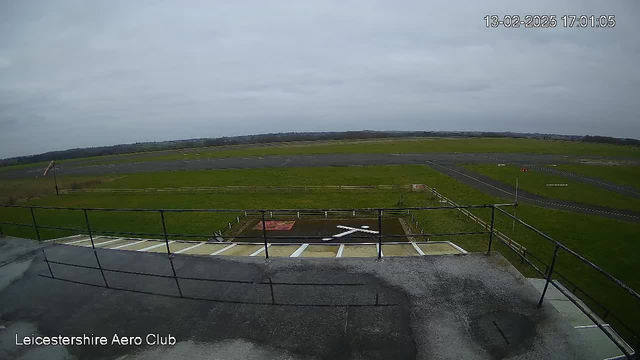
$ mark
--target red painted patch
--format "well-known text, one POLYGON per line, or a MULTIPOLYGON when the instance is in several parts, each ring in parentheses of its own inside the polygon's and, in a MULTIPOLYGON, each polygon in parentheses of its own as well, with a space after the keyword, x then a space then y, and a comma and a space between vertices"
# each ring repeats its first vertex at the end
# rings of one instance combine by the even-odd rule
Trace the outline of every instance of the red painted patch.
MULTIPOLYGON (((265 221, 266 230, 282 231, 286 231, 291 230, 295 223, 295 221, 265 221)), ((260 221, 255 225, 254 230, 262 230, 263 228, 262 222, 260 221)))

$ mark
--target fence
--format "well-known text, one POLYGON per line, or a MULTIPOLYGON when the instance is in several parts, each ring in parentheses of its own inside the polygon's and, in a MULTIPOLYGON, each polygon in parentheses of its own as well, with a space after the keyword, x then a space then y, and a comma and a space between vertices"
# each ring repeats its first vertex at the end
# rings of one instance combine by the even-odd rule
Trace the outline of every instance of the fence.
POLYGON ((413 185, 311 185, 297 186, 293 185, 289 186, 271 185, 240 185, 236 186, 193 187, 148 188, 88 188, 60 190, 62 194, 71 193, 152 193, 175 192, 206 192, 229 191, 284 191, 333 190, 350 190, 354 191, 361 190, 398 190, 411 191, 413 185))
MULTIPOLYGON (((443 233, 427 233, 423 232, 407 234, 382 234, 382 218, 386 216, 410 216, 418 224, 410 211, 431 210, 483 208, 492 209, 492 214, 494 205, 439 206, 429 207, 383 208, 335 209, 226 209, 148 209, 140 208, 136 209, 114 208, 82 208, 38 206, 0 205, 0 207, 28 209, 32 220, 31 224, 0 221, 0 225, 7 225, 35 228, 37 240, 42 241, 40 229, 58 230, 89 234, 91 239, 95 235, 115 235, 148 236, 162 238, 168 242, 169 237, 174 238, 209 238, 212 234, 184 234, 168 232, 165 219, 165 213, 221 213, 242 214, 236 217, 235 222, 239 223, 241 217, 257 216, 261 219, 263 226, 262 242, 265 246, 265 255, 268 259, 268 244, 270 240, 287 240, 296 239, 305 240, 326 238, 326 236, 295 235, 291 236, 268 236, 264 227, 266 219, 292 217, 296 218, 307 217, 343 218, 350 217, 360 217, 377 218, 379 231, 377 236, 378 250, 378 257, 381 257, 381 245, 383 237, 386 239, 407 238, 411 237, 424 238, 446 236, 457 236, 489 234, 490 246, 493 235, 489 228, 484 231, 451 232, 443 233), (97 231, 92 230, 89 214, 93 212, 132 212, 157 213, 162 226, 162 233, 121 231, 109 231, 105 230, 97 231), (46 226, 38 223, 34 209, 78 211, 83 213, 85 228, 75 228, 55 226, 46 226)), ((255 239, 254 236, 233 235, 234 239, 255 239)), ((350 238, 366 238, 370 240, 370 236, 362 236, 354 235, 350 238)), ((228 228, 233 228, 230 221, 228 228)), ((3 230, 0 226, 0 235, 3 230)))
MULTIPOLYGON (((102 268, 93 241, 94 236, 88 214, 92 212, 150 212, 158 214, 162 225, 162 233, 142 233, 103 231, 101 233, 129 235, 141 235, 156 236, 164 238, 174 278, 179 289, 179 278, 176 274, 169 245, 169 237, 203 237, 203 235, 173 234, 167 231, 164 213, 194 213, 198 212, 219 213, 241 213, 245 216, 258 215, 262 224, 262 236, 265 258, 269 260, 269 240, 290 239, 291 237, 280 236, 276 237, 267 235, 266 219, 275 215, 300 217, 300 216, 324 214, 326 216, 356 216, 356 214, 375 217, 378 221, 377 243, 378 247, 378 259, 382 259, 382 220, 385 215, 411 215, 411 211, 454 209, 461 211, 488 231, 426 234, 384 235, 385 238, 408 237, 419 237, 488 234, 487 255, 491 252, 494 236, 497 239, 529 265, 540 275, 546 279, 545 285, 538 303, 538 307, 542 306, 549 284, 555 287, 588 316, 614 343, 629 359, 633 359, 640 345, 640 339, 634 330, 602 305, 596 302, 602 308, 606 310, 606 315, 614 318, 630 335, 625 341, 633 346, 635 352, 629 351, 627 347, 610 328, 602 325, 600 319, 589 312, 585 305, 567 293, 567 289, 551 279, 554 274, 562 278, 576 294, 578 287, 555 270, 559 252, 564 252, 596 271, 627 294, 635 301, 640 301, 640 295, 621 281, 581 255, 532 226, 505 211, 501 207, 518 205, 516 204, 458 205, 440 195, 433 189, 428 190, 452 204, 447 206, 392 208, 340 209, 262 209, 240 210, 210 209, 127 209, 105 208, 79 208, 36 206, 0 205, 0 207, 29 209, 32 223, 28 224, 0 221, 0 225, 10 225, 31 227, 35 229, 38 240, 41 240, 40 229, 53 229, 71 231, 88 232, 98 268, 94 268, 101 271, 106 286, 108 287, 103 271, 114 271, 102 268), (496 210, 536 233, 554 246, 553 256, 548 264, 505 235, 494 229, 496 210), (86 223, 86 229, 47 226, 39 225, 33 209, 66 210, 82 212, 86 223), (468 211, 472 209, 491 209, 490 222, 486 222, 468 211), (544 271, 533 263, 532 259, 546 266, 544 271)), ((594 302, 596 301, 582 290, 580 297, 594 302)), ((294 236, 295 238, 320 239, 324 236, 294 236)), ((49 264, 54 262, 48 260, 45 253, 45 260, 53 277, 49 264)), ((139 275, 157 276, 143 273, 135 273, 139 275)), ((1 226, 0 235, 4 235, 1 226)))

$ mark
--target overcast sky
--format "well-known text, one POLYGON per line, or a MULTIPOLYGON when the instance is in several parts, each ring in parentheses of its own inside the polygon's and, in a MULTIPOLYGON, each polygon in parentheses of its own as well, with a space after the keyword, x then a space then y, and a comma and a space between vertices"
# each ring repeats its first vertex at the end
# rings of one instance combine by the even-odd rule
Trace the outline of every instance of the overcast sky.
POLYGON ((71 148, 133 142, 293 131, 390 130, 479 130, 585 134, 640 138, 640 1, 616 1, 516 1, 345 1, 242 0, 226 1, 42 1, 0 0, 0 158, 71 148), (486 14, 551 14, 559 17, 556 29, 527 29, 485 28, 486 14), (563 14, 615 15, 617 25, 612 29, 565 29, 560 18, 563 14))

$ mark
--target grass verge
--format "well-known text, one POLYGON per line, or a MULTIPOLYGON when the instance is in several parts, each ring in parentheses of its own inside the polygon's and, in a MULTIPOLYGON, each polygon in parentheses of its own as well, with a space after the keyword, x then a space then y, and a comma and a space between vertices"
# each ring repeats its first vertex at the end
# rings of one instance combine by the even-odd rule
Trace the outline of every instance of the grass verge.
POLYGON ((521 167, 512 165, 502 166, 498 166, 494 164, 475 164, 471 165, 464 165, 465 168, 494 179, 506 184, 515 185, 515 180, 517 176, 519 180, 519 188, 535 194, 551 198, 607 207, 618 209, 632 210, 640 212, 640 200, 592 185, 586 184, 579 181, 561 176, 533 170, 522 172, 521 167), (546 184, 567 184, 567 187, 548 186, 546 184))

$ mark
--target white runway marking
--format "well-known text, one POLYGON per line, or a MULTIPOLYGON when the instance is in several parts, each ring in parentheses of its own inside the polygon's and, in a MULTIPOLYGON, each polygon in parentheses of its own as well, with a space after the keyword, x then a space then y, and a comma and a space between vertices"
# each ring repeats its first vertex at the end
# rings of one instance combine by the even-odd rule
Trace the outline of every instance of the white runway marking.
POLYGON ((306 250, 309 245, 310 244, 303 244, 289 257, 298 257, 306 250))
MULTIPOLYGON (((253 253, 248 256, 255 256, 265 251, 265 247, 263 247, 262 247, 253 253)), ((272 245, 270 244, 269 243, 266 247, 267 248, 268 248, 272 245)))
POLYGON ((232 244, 216 251, 210 254, 212 256, 217 255, 237 245, 238 244, 234 244, 236 243, 232 244))
POLYGON ((424 256, 425 254, 419 246, 414 242, 412 242, 412 244, 414 248, 420 255, 424 256))
POLYGON ((90 241, 89 237, 88 239, 77 240, 66 243, 63 244, 67 245, 70 245, 86 241, 90 241))
POLYGON ((368 230, 368 226, 363 226, 360 228, 348 227, 350 226, 337 225, 336 227, 338 228, 347 230, 347 231, 331 236, 333 237, 327 238, 323 238, 322 241, 329 241, 335 238, 340 238, 353 233, 358 232, 362 232, 374 234, 378 234, 378 231, 368 230))
POLYGON ((345 245, 344 244, 340 244, 339 250, 338 251, 336 257, 342 257, 342 256, 344 249, 345 245))
POLYGON ((94 240, 95 246, 104 245, 116 242, 123 240, 123 238, 117 238, 115 239, 98 243, 97 242, 96 244, 94 240))
POLYGON ((111 248, 112 249, 119 249, 127 247, 138 244, 142 243, 148 240, 142 240, 140 241, 139 241, 131 243, 118 246, 111 248))
POLYGON ((193 246, 189 247, 186 248, 175 252, 173 253, 177 254, 188 251, 203 245, 206 244, 203 242, 198 244, 197 244, 193 246))
POLYGON ((378 244, 376 244, 376 249, 379 253, 381 257, 384 257, 383 251, 380 249, 380 245, 378 244))
MULTIPOLYGON (((154 245, 142 249, 136 250, 142 252, 157 248, 166 245, 166 243, 162 242, 162 243, 154 245)), ((168 244, 174 243, 176 241, 169 241, 168 244)))

